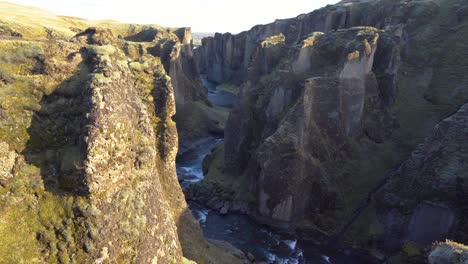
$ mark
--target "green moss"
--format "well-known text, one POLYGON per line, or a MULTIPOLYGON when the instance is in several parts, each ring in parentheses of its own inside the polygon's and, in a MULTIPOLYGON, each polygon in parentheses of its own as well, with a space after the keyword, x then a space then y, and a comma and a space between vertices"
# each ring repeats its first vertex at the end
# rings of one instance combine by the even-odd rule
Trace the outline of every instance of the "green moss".
MULTIPOLYGON (((32 263, 57 262, 59 258, 65 263, 70 259, 68 252, 74 251, 75 259, 79 259, 81 249, 75 249, 77 239, 84 231, 78 220, 69 222, 74 216, 73 209, 75 199, 69 196, 61 196, 45 190, 40 168, 35 165, 26 163, 21 155, 14 171, 14 181, 5 188, 0 188, 0 212, 0 263, 32 263)), ((0 107, 7 117, 0 120, 0 140, 6 142, 19 153, 23 152, 28 142, 34 145, 40 146, 45 142, 31 142, 28 129, 31 125, 33 113, 42 110, 40 102, 46 90, 53 92, 67 76, 61 72, 53 72, 49 75, 34 75, 33 70, 39 56, 45 56, 42 42, 12 41, 2 40, 0 50, 0 70, 13 78, 0 89, 0 107)), ((58 53, 53 63, 64 60, 58 53)), ((44 156, 38 156, 39 160, 43 160, 44 156)))
POLYGON ((224 173, 224 144, 221 144, 213 151, 211 161, 208 172, 201 183, 203 185, 208 185, 210 189, 215 189, 217 193, 227 200, 239 200, 244 201, 248 203, 253 202, 256 200, 254 195, 249 192, 248 187, 248 183, 235 177, 233 177, 224 173))
POLYGON ((90 74, 90 81, 95 82, 99 84, 104 84, 112 82, 112 80, 111 79, 106 77, 101 73, 92 73, 94 74, 90 74))
MULTIPOLYGON (((43 259, 41 251, 43 247, 36 238, 36 232, 42 228, 37 218, 36 212, 34 207, 27 207, 25 202, 21 202, 17 196, 16 197, 10 194, 6 194, 0 195, 0 263, 43 263, 42 258, 43 259)), ((27 202, 31 203, 32 201, 27 202)))
POLYGON ((138 62, 134 61, 135 62, 131 62, 130 61, 129 66, 131 70, 139 72, 143 70, 142 64, 138 62))
POLYGON ((275 87, 276 87, 276 82, 280 81, 280 76, 275 72, 272 73, 261 77, 257 85, 256 94, 256 98, 255 108, 259 111, 265 108, 268 103, 271 96, 275 87))
POLYGON ((196 262, 190 260, 185 258, 186 257, 183 257, 182 262, 182 264, 196 264, 196 262))
POLYGON ((82 259, 82 252, 79 246, 79 242, 85 231, 81 223, 82 219, 74 214, 76 205, 89 203, 84 198, 78 197, 56 195, 45 190, 41 180, 40 171, 36 166, 26 164, 21 158, 15 170, 15 182, 8 186, 8 192, 0 192, 0 263, 54 263, 62 259, 64 263, 71 260, 69 252, 73 252, 75 260, 82 259))
POLYGON ((14 82, 14 77, 9 73, 5 70, 0 68, 0 82, 2 82, 6 84, 10 84, 10 83, 14 82))
POLYGON ((239 86, 233 84, 225 83, 226 84, 222 84, 216 87, 217 90, 219 90, 234 94, 234 95, 238 95, 239 93, 239 86))
POLYGON ((410 243, 407 243, 403 245, 402 250, 405 255, 409 257, 413 257, 421 255, 422 253, 420 248, 414 244, 410 243))
POLYGON ((202 136, 207 132, 217 133, 219 134, 223 132, 229 113, 229 109, 216 106, 211 107, 200 101, 194 101, 196 102, 191 102, 185 105, 183 109, 177 109, 176 119, 180 138, 196 138, 202 136))
POLYGON ((453 6, 458 5, 458 0, 441 1, 440 9, 437 15, 432 15, 430 21, 409 29, 414 35, 414 40, 407 46, 407 52, 402 52, 404 63, 400 68, 399 77, 399 99, 397 103, 401 127, 398 132, 397 138, 405 148, 412 149, 426 136, 427 130, 426 126, 434 125, 437 121, 451 113, 468 100, 467 89, 463 89, 468 83, 468 79, 465 74, 468 70, 468 62, 462 59, 468 55, 468 44, 464 41, 468 36, 468 21, 464 21, 453 27, 443 26, 453 14, 453 6))
POLYGON ((110 45, 106 45, 100 46, 92 45, 94 46, 88 46, 88 50, 91 54, 95 55, 108 56, 112 55, 116 52, 116 48, 110 45))
POLYGON ((4 63, 13 64, 22 64, 35 62, 34 59, 44 54, 44 49, 43 51, 42 45, 36 42, 16 41, 12 41, 10 42, 6 42, 7 45, 4 45, 0 50, 0 61, 4 63))

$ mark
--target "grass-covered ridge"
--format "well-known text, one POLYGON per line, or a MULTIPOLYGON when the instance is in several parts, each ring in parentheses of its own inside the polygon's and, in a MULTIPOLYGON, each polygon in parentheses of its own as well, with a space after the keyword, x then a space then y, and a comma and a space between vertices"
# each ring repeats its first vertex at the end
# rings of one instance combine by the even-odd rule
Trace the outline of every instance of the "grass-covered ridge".
POLYGON ((16 37, 21 36, 27 39, 61 39, 70 38, 90 27, 110 28, 114 32, 116 36, 120 35, 125 38, 130 37, 145 31, 159 31, 164 32, 168 30, 173 33, 177 33, 181 30, 178 28, 167 28, 154 24, 149 25, 127 24, 111 20, 102 20, 94 21, 75 17, 61 16, 36 7, 32 7, 6 2, 0 2, 0 37, 16 37))

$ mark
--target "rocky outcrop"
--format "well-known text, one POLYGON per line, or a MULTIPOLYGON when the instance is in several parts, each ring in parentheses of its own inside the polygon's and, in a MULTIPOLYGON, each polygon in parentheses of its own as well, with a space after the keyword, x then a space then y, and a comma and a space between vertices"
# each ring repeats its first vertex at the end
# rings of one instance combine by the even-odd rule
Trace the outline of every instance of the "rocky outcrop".
POLYGON ((464 105, 456 113, 445 119, 436 126, 429 137, 411 154, 410 158, 403 163, 397 172, 381 191, 377 199, 377 211, 383 232, 383 241, 387 242, 387 247, 392 248, 401 244, 411 242, 423 247, 430 245, 435 241, 440 241, 446 238, 455 238, 459 241, 466 241, 467 226, 464 217, 459 217, 468 213, 466 203, 468 199, 466 181, 468 150, 464 139, 468 136, 468 105, 464 105))
POLYGON ((177 44, 171 53, 171 57, 169 69, 171 80, 175 89, 175 92, 177 109, 184 110, 190 102, 197 101, 202 101, 207 102, 207 98, 206 91, 203 87, 200 78, 200 73, 193 57, 192 45, 188 44, 177 44))
POLYGON ((430 16, 438 12, 438 4, 434 1, 349 1, 327 6, 307 14, 303 14, 291 19, 280 19, 266 25, 258 25, 247 31, 234 35, 229 33, 221 34, 217 33, 214 37, 207 37, 202 40, 202 46, 195 51, 201 71, 207 74, 209 80, 220 83, 225 82, 241 83, 246 79, 252 56, 259 42, 268 37, 280 34, 285 34, 287 44, 298 43, 313 32, 326 32, 358 26, 370 26, 382 29, 399 25, 415 25, 421 23, 430 16))
MULTIPOLYGON (((200 77, 200 73, 193 54, 192 36, 190 28, 185 28, 162 31, 154 28, 142 36, 136 34, 131 38, 138 40, 144 51, 161 58, 163 64, 166 71, 170 77, 174 90, 176 106, 176 112, 174 119, 177 124, 179 135, 179 142, 183 150, 190 142, 207 136, 212 133, 222 133, 222 128, 220 128, 219 121, 212 118, 213 107, 209 102, 207 98, 207 90, 203 85, 200 77)), ((135 48, 130 45, 127 49, 132 53, 138 53, 139 48, 135 48)))
MULTIPOLYGON (((84 178, 89 194, 89 202, 96 211, 85 222, 90 228, 94 228, 96 233, 89 237, 87 244, 88 253, 96 259, 106 258, 113 262, 118 259, 128 262, 181 262, 182 252, 178 239, 175 220, 171 213, 162 183, 176 176, 158 168, 174 166, 177 143, 170 139, 171 133, 166 133, 165 129, 171 129, 170 117, 174 114, 174 103, 173 92, 169 82, 154 83, 155 89, 161 90, 153 98, 153 102, 145 102, 148 98, 141 99, 134 84, 135 80, 123 54, 110 46, 93 47, 84 51, 91 63, 91 80, 86 92, 90 97, 84 99, 88 106, 85 139, 86 149, 84 163, 84 178), (159 117, 161 121, 154 124, 154 117, 159 117), (164 129, 153 130, 155 126, 164 126, 164 129), (167 112, 161 116, 157 112, 167 112), (114 226, 122 226, 117 231, 114 226)), ((161 68, 148 69, 157 78, 164 78, 161 68)))
MULTIPOLYGON (((151 26, 139 35, 144 41, 139 42, 124 40, 138 33, 138 26, 123 35, 122 26, 105 28, 95 27, 84 30, 71 39, 60 38, 49 41, 2 39, 0 72, 9 80, 1 83, 0 106, 0 262, 12 263, 27 262, 70 263, 184 263, 190 259, 203 263, 231 263, 243 262, 231 252, 206 241, 199 226, 187 206, 175 173, 175 158, 178 148, 177 129, 173 119, 176 109, 174 82, 165 69, 164 60, 172 53, 189 44, 190 30, 164 30, 151 36, 151 26), (154 53, 153 47, 171 43, 169 52, 154 53)), ((181 61, 174 71, 191 71, 181 61)), ((178 72, 176 76, 183 76, 183 72, 178 72)))
POLYGON ((191 36, 190 31, 186 31, 184 37, 182 38, 185 42, 175 44, 170 54, 170 60, 167 67, 174 89, 177 112, 175 116, 175 120, 177 124, 180 135, 180 139, 182 147, 194 140, 207 135, 212 132, 215 125, 211 119, 207 116, 206 112, 212 107, 207 98, 207 90, 202 84, 198 67, 193 55, 193 47, 191 43, 191 36))
POLYGON ((428 258, 430 264, 450 264, 448 263, 459 264, 466 263, 468 260, 468 247, 464 245, 451 241, 447 240, 446 242, 436 244, 430 254, 428 258))
MULTIPOLYGON (((129 26, 128 32, 125 32, 127 36, 119 36, 126 40, 124 47, 127 56, 133 59, 136 59, 147 53, 160 58, 164 67, 170 77, 174 91, 176 106, 176 115, 173 117, 177 124, 181 143, 183 145, 187 144, 189 140, 193 140, 208 135, 212 130, 216 130, 216 124, 205 114, 210 111, 211 106, 207 98, 207 91, 203 86, 200 78, 200 74, 193 54, 192 35, 190 28, 169 29, 152 26, 129 26), (196 120, 196 122, 191 122, 191 120, 196 120)), ((105 43, 105 36, 109 34, 111 30, 96 32, 96 28, 89 28, 86 32, 80 33, 75 38, 82 42, 87 41, 94 44, 113 44, 111 43, 105 43), (89 40, 85 40, 83 36, 92 36, 89 40)))
MULTIPOLYGON (((394 94, 378 84, 383 76, 391 79, 392 67, 398 66, 397 39, 386 33, 372 28, 353 28, 325 34, 316 34, 304 40, 301 49, 289 49, 289 53, 277 46, 284 42, 279 42, 272 47, 262 42, 259 48, 259 56, 269 58, 278 57, 276 64, 270 64, 272 69, 263 69, 261 74, 252 74, 252 78, 242 88, 240 101, 229 117, 226 129, 225 167, 228 173, 247 178, 250 183, 250 191, 257 197, 258 211, 262 217, 283 224, 298 223, 313 216, 312 212, 317 212, 324 215, 345 204, 344 197, 339 194, 346 190, 346 178, 341 176, 334 168, 327 168, 326 164, 332 160, 345 163, 352 150, 349 145, 367 132, 378 140, 385 138, 394 126, 392 104, 386 108, 373 106, 381 105, 386 98, 382 97, 381 90, 394 94), (373 115, 387 116, 383 123, 377 123, 370 117, 373 115), (311 55, 304 59, 304 49, 311 55), (285 61, 285 57, 293 58, 292 61, 285 61), (374 66, 379 64, 384 70, 374 66), (305 76, 317 76, 309 78, 305 76)), ((387 88, 396 90, 391 86, 387 88)))
MULTIPOLYGON (((225 139, 224 174, 241 183, 244 189, 231 191, 254 197, 255 216, 261 221, 286 228, 313 229, 333 233, 340 229, 360 204, 367 204, 362 217, 353 224, 346 237, 362 245, 374 244, 372 238, 381 230, 370 223, 375 223, 382 207, 374 207, 374 194, 383 184, 384 175, 394 175, 386 172, 400 164, 429 133, 436 124, 450 113, 455 111, 468 100, 466 71, 468 66, 465 61, 455 59, 466 56, 466 45, 459 46, 467 31, 466 19, 462 17, 464 1, 345 1, 290 19, 278 20, 270 24, 255 26, 251 30, 235 35, 227 33, 205 38, 195 53, 201 72, 214 82, 241 84, 239 99, 226 124, 225 139)), ((447 223, 455 224, 460 218, 458 212, 448 205, 417 198, 412 208, 413 216, 406 215, 401 223, 399 216, 386 216, 385 225, 398 226, 399 230, 406 230, 408 224, 418 226, 410 236, 416 240, 433 240, 436 234, 448 234, 447 223), (433 225, 442 224, 436 232, 426 232, 419 220, 436 215, 433 225)), ((392 190, 398 198, 403 185, 389 185, 392 190)), ((455 168, 465 168, 457 163, 452 163, 455 168)), ((408 178, 402 177, 402 183, 408 184, 408 178)))
MULTIPOLYGON (((23 222, 24 233, 34 235, 38 240, 16 242, 14 237, 4 231, 1 236, 13 242, 2 243, 2 259, 7 261, 15 259, 28 262, 31 257, 48 262, 82 262, 99 263, 103 262, 182 263, 182 251, 177 230, 177 225, 182 211, 188 210, 186 203, 170 203, 165 187, 169 186, 183 197, 180 187, 168 184, 177 181, 175 173, 175 157, 177 150, 177 135, 174 123, 171 119, 175 112, 174 96, 170 81, 159 59, 147 55, 139 59, 146 62, 145 75, 132 67, 123 51, 118 48, 118 40, 111 31, 92 28, 79 35, 70 43, 59 41, 51 43, 43 57, 48 76, 43 73, 46 80, 60 80, 63 74, 70 76, 59 85, 50 87, 52 91, 40 100, 38 109, 33 114, 19 108, 6 108, 6 120, 21 126, 21 120, 9 119, 19 112, 32 114, 30 127, 24 127, 29 136, 27 141, 18 141, 16 147, 24 150, 17 155, 7 149, 12 141, 2 142, 2 163, 8 175, 2 173, 2 198, 17 199, 18 206, 29 208, 31 215, 20 213, 9 206, 2 206, 3 216, 1 230, 7 230, 12 223, 8 217, 14 213, 23 222), (32 243, 24 245, 31 254, 3 252, 18 243, 32 243), (56 64, 69 57, 69 69, 64 69, 56 64), (141 80, 148 77, 147 90, 141 88, 141 80), (22 191, 16 191, 16 186, 24 186, 22 191), (31 182, 37 182, 33 188, 31 182)), ((4 89, 20 89, 16 81, 4 89)), ((2 126, 2 135, 8 135, 8 126, 2 126)), ((27 45, 42 45, 31 40, 27 45)), ((35 95, 24 93, 25 98, 35 95)))

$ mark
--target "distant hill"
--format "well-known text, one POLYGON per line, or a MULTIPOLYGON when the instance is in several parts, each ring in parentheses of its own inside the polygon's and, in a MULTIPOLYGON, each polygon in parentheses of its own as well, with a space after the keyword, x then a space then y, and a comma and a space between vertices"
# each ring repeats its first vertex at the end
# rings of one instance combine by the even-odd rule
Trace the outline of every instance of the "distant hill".
POLYGON ((201 40, 206 37, 209 37, 214 36, 215 33, 201 32, 194 32, 192 33, 193 43, 196 47, 197 46, 201 45, 201 40))
POLYGON ((111 20, 96 20, 96 21, 67 16, 60 16, 39 8, 21 5, 13 3, 5 2, 0 2, 0 36, 16 36, 20 35, 24 38, 28 39, 49 38, 67 38, 72 37, 78 33, 89 27, 101 27, 112 28, 113 32, 119 35, 126 36, 138 32, 142 29, 150 27, 162 29, 163 27, 153 24, 149 25, 127 24, 111 20))

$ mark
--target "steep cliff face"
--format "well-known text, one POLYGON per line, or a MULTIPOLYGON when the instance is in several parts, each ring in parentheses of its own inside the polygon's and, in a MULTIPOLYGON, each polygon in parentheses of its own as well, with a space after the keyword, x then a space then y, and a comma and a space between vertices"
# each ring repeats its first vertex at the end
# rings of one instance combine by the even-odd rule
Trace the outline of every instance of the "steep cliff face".
MULTIPOLYGON (((216 82, 227 82, 241 84, 239 102, 231 113, 226 126, 224 162, 225 175, 242 183, 242 192, 248 196, 258 218, 268 223, 285 227, 314 228, 333 234, 351 216, 353 211, 381 181, 387 171, 399 164, 428 134, 432 127, 467 101, 467 78, 463 73, 467 68, 467 60, 457 59, 466 56, 468 47, 462 39, 467 37, 468 23, 465 16, 459 16, 467 5, 466 1, 382 1, 344 1, 292 19, 278 20, 271 24, 258 26, 237 35, 219 34, 203 40, 195 55, 203 73, 216 82)), ((379 231, 375 224, 380 205, 369 207, 351 229, 349 238, 365 241, 379 231)))
POLYGON ((402 25, 416 25, 428 19, 427 15, 432 15, 438 11, 438 4, 434 1, 344 1, 334 5, 330 5, 307 14, 303 14, 295 18, 277 20, 272 24, 254 26, 251 30, 234 35, 229 33, 223 34, 218 33, 213 37, 203 38, 201 47, 196 50, 201 72, 206 73, 210 80, 217 82, 224 82, 228 81, 240 83, 246 79, 252 56, 259 42, 268 37, 284 33, 288 44, 298 43, 313 32, 326 32, 358 26, 370 26, 383 29, 387 26, 402 25))
MULTIPOLYGON (((169 81, 164 85, 150 84, 154 91, 160 91, 154 102, 142 96, 140 87, 135 84, 138 79, 110 31, 90 29, 70 42, 62 41, 43 43, 39 41, 1 40, 13 49, 4 55, 14 58, 22 45, 36 48, 38 53, 35 57, 14 61, 13 66, 23 70, 11 72, 14 80, 2 88, 12 96, 27 100, 35 108, 26 108, 21 104, 12 104, 11 98, 3 97, 2 106, 4 113, 2 129, 2 145, 18 153, 15 164, 6 164, 11 175, 6 175, 2 190, 4 204, 2 208, 2 237, 11 242, 1 243, 3 260, 14 262, 20 261, 77 262, 109 261, 114 262, 182 262, 182 252, 177 235, 176 218, 172 215, 162 184, 176 175, 168 173, 161 168, 173 166, 177 143, 166 139, 167 132, 157 127, 172 127, 170 118, 174 113, 173 95, 169 81), (13 216, 23 220, 23 232, 38 237, 37 241, 24 239, 7 232, 15 232, 13 216), (45 69, 41 72, 29 72, 28 63, 39 59, 45 69), (8 125, 16 126, 23 139, 9 140, 13 131, 8 131, 8 125), (30 210, 30 214, 21 214, 19 207, 30 210), (167 151, 163 148, 167 143, 172 149, 167 151), (156 115, 168 108, 166 115, 156 115), (13 119, 22 112, 23 119, 13 119), (25 253, 21 251, 31 251, 32 256, 25 253), (41 254, 41 248, 45 249, 46 254, 41 254), (18 252, 15 247, 24 248, 18 252)), ((166 76, 157 58, 150 58, 154 65, 150 74, 166 76)))
MULTIPOLYGON (((209 118, 209 113, 213 110, 207 99, 207 91, 203 86, 200 78, 200 74, 195 60, 193 54, 192 37, 190 28, 183 28, 171 31, 166 29, 150 28, 126 38, 127 40, 136 41, 140 43, 146 43, 148 53, 160 57, 166 71, 170 77, 174 90, 176 106, 176 114, 174 117, 178 127, 180 143, 184 145, 195 139, 208 135, 211 132, 220 132, 215 120, 209 118)), ((138 54, 138 50, 133 52, 138 54)))
POLYGON ((149 53, 161 58, 165 70, 171 78, 176 98, 177 113, 175 118, 180 134, 181 143, 184 144, 193 139, 205 136, 211 132, 219 133, 223 130, 211 116, 213 109, 207 100, 206 91, 201 82, 197 65, 192 53, 192 34, 190 28, 176 28, 170 29, 154 25, 128 25, 110 21, 90 21, 82 19, 59 16, 35 8, 31 8, 3 2, 0 13, 2 20, 0 27, 0 36, 5 38, 12 37, 30 39, 59 39, 70 38, 89 27, 111 28, 115 35, 127 41, 124 48, 130 58, 135 59, 145 53, 149 53), (14 19, 10 14, 15 14, 14 19))
POLYGON ((222 128, 217 119, 212 117, 212 113, 216 111, 207 98, 207 90, 203 86, 200 77, 199 70, 193 55, 193 46, 189 43, 187 44, 176 44, 173 49, 170 55, 170 61, 167 68, 175 90, 175 97, 177 113, 174 118, 177 124, 179 133, 179 137, 182 147, 199 138, 207 136, 213 133, 216 134, 222 133, 222 128))
MULTIPOLYGON (((0 263, 184 263, 185 257, 204 263, 236 263, 242 261, 227 250, 205 241, 198 223, 189 211, 176 176, 175 165, 178 143, 176 124, 172 119, 176 111, 175 83, 180 89, 180 78, 185 70, 194 77, 192 69, 184 68, 180 53, 183 47, 189 53, 190 29, 166 29, 156 26, 139 26, 110 23, 104 28, 96 27, 85 29, 95 22, 47 15, 45 21, 24 20, 25 7, 15 6, 18 16, 17 21, 5 23, 1 30, 0 62, 0 263), (166 72, 166 65, 173 65, 174 79, 166 72), (40 25, 55 28, 46 33, 40 25), (78 28, 68 28, 70 22, 78 28), (68 36, 74 31, 80 31, 74 36, 68 36)), ((9 20, 0 16, 0 21, 9 20)))
POLYGON ((468 153, 465 139, 468 135, 468 105, 465 104, 454 114, 437 124, 430 135, 411 155, 399 168, 395 174, 383 188, 377 198, 378 218, 382 228, 383 241, 390 247, 404 243, 412 242, 422 246, 429 246, 432 242, 450 238, 459 241, 467 241, 467 224, 464 217, 468 212, 467 204, 468 196, 466 181, 468 166, 466 162, 468 153))
MULTIPOLYGON (((263 60, 278 62, 266 64, 271 68, 260 68, 256 73, 251 69, 249 80, 241 89, 241 100, 230 116, 226 127, 225 162, 227 172, 247 178, 250 191, 257 197, 258 211, 261 216, 279 223, 296 224, 319 215, 333 220, 336 209, 347 207, 346 192, 353 191, 348 188, 352 182, 333 163, 347 164, 355 153, 363 152, 365 147, 357 144, 372 144, 376 140, 383 140, 394 127, 393 104, 383 107, 383 101, 394 95, 395 86, 383 87, 378 84, 384 78, 391 78, 398 61, 398 39, 387 33, 371 28, 352 28, 325 34, 315 34, 303 40, 299 49, 288 48, 281 36, 268 39, 260 44, 256 56, 263 58, 253 61, 261 66, 263 60), (373 119, 374 114, 386 119, 381 122, 373 119), (381 90, 388 92, 388 97, 383 96, 381 90)), ((335 223, 322 224, 324 229, 335 223)))

